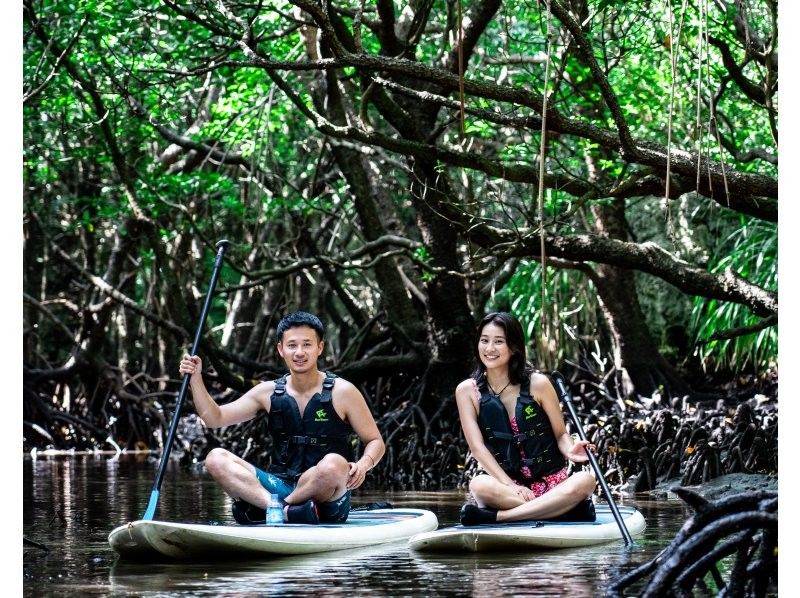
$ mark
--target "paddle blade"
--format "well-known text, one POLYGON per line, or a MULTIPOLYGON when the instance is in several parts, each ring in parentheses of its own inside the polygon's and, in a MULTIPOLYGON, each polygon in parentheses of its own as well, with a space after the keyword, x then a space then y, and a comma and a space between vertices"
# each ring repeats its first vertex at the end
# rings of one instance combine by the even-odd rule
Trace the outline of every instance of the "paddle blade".
POLYGON ((151 493, 150 499, 146 510, 143 516, 142 515, 142 520, 153 520, 158 501, 160 492, 159 490, 154 489, 151 493))

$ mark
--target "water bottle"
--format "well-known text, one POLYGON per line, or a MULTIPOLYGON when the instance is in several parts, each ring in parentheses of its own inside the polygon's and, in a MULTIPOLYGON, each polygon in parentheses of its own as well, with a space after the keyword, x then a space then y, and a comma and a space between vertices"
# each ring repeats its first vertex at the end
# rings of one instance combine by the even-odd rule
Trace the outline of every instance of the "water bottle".
POLYGON ((266 523, 269 525, 279 525, 284 523, 284 518, 282 505, 277 494, 271 494, 269 502, 266 511, 266 523))

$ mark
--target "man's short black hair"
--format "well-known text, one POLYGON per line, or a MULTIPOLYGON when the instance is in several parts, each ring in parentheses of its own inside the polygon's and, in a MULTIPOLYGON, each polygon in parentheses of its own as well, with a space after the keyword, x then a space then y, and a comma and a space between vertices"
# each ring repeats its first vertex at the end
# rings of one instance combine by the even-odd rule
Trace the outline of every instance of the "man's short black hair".
POLYGON ((277 339, 281 343, 283 335, 286 330, 296 327, 307 326, 315 330, 321 342, 324 338, 324 327, 322 321, 315 315, 307 312, 297 311, 284 316, 277 325, 277 339))

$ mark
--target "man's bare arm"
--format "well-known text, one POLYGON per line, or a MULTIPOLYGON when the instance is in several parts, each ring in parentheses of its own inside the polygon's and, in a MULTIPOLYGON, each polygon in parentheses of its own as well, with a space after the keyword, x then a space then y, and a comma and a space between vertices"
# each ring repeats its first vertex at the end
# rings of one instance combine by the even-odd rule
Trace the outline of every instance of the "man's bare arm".
POLYGON ((262 382, 251 389, 239 398, 232 402, 221 406, 217 404, 207 391, 202 376, 202 359, 197 356, 184 356, 179 368, 181 374, 190 373, 190 387, 195 408, 199 416, 208 428, 218 428, 244 422, 254 418, 260 409, 269 410, 269 400, 274 390, 274 382, 262 382))

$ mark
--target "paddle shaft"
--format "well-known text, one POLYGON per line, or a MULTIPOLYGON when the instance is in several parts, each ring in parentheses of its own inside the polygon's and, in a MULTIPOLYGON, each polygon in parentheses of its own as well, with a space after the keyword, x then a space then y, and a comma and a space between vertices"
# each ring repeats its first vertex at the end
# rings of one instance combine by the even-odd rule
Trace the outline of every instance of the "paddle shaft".
MULTIPOLYGON (((619 527, 625 542, 629 546, 633 544, 633 540, 624 522, 615 502, 595 456, 587 446, 586 454, 599 482, 608 502, 611 511, 619 527)), ((566 406, 570 416, 575 425, 578 434, 581 440, 587 440, 586 436, 573 405, 572 401, 571 394, 567 388, 563 375, 556 371, 551 373, 559 398, 566 406)))
MULTIPOLYGON (((186 396, 191 374, 186 373, 183 378, 170 427, 167 437, 147 508, 142 518, 144 520, 153 520, 160 492, 160 488, 169 458, 179 420, 180 412, 186 396)), ((221 268, 224 254, 230 242, 226 240, 221 240, 216 244, 217 252, 209 287, 195 334, 190 355, 196 355, 198 350, 210 306, 221 268)))

